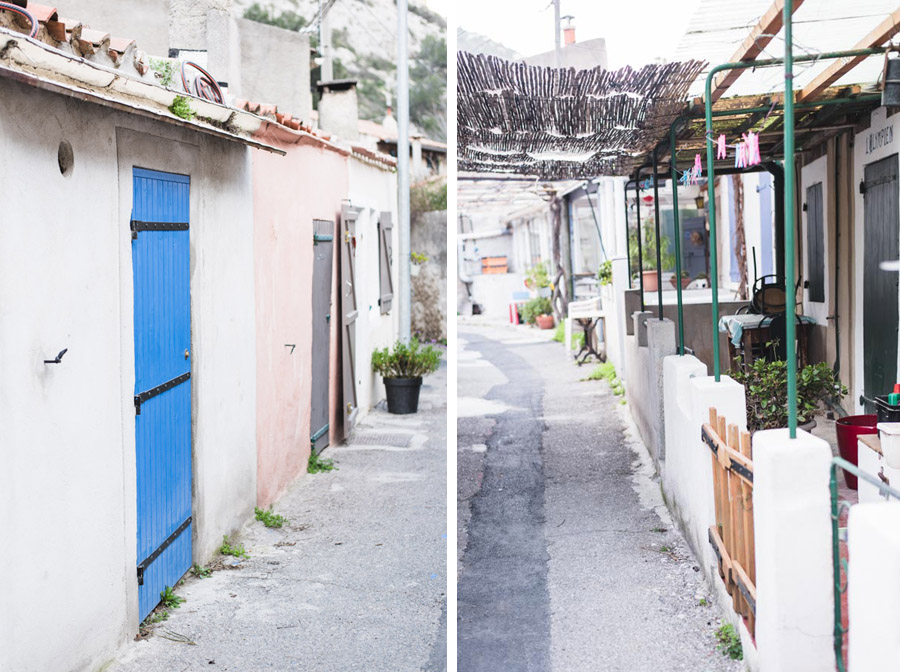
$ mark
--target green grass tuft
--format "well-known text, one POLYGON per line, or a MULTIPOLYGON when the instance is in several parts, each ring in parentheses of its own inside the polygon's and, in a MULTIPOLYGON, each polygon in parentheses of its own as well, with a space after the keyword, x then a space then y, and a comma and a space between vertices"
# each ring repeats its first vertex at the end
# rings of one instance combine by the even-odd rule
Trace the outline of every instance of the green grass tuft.
POLYGON ((336 469, 332 459, 321 458, 319 454, 313 452, 310 455, 308 465, 308 473, 313 474, 330 471, 336 469))
POLYGON ((262 522, 267 528, 281 528, 285 523, 289 522, 286 518, 278 514, 275 514, 271 509, 265 510, 255 507, 255 516, 256 520, 262 522))
POLYGON ((724 655, 733 660, 743 660, 743 654, 742 647, 739 635, 731 624, 724 624, 716 632, 716 638, 718 641, 717 649, 724 655))
POLYGON ((160 604, 166 609, 179 608, 181 604, 187 600, 175 594, 173 589, 167 585, 164 590, 160 594, 161 600, 160 604))
POLYGON ((250 557, 246 550, 242 544, 236 545, 232 545, 227 535, 223 536, 223 543, 219 549, 221 554, 241 558, 248 558, 250 557))

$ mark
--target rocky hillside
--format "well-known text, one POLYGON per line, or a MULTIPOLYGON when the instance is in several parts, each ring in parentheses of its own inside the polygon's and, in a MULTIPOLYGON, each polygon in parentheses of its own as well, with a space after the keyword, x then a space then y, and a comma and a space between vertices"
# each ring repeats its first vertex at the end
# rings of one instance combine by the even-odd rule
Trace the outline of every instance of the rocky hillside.
MULTIPOLYGON (((385 114, 387 105, 394 102, 396 75, 396 0, 335 0, 328 13, 334 50, 334 74, 336 78, 350 77, 359 80, 360 117, 381 122, 385 114)), ((446 38, 446 20, 422 4, 411 0, 409 20, 410 38, 410 115, 413 124, 430 137, 442 140, 446 139, 446 81, 447 71, 446 38)), ((313 45, 317 44, 316 20, 319 5, 318 0, 264 0, 260 2, 237 0, 237 13, 245 17, 289 29, 310 31, 313 45)))

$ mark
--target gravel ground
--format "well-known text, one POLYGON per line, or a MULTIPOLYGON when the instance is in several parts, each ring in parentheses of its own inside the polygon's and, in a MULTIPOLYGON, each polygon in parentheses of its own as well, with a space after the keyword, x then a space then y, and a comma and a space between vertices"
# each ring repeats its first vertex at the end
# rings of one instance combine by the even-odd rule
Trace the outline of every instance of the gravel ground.
POLYGON ((236 541, 245 545, 251 557, 236 568, 217 571, 208 579, 189 578, 177 592, 187 600, 147 638, 125 647, 109 672, 181 672, 189 670, 258 672, 378 670, 409 671, 446 669, 446 366, 425 381, 418 415, 393 416, 377 408, 359 424, 350 443, 327 449, 322 456, 333 458, 338 470, 302 477, 273 508, 291 521, 283 529, 269 529, 253 520, 236 541))
POLYGON ((626 409, 601 381, 583 381, 593 366, 578 367, 565 360, 562 346, 527 328, 469 326, 460 324, 460 349, 458 442, 459 578, 458 669, 475 672, 491 670, 665 672, 737 672, 744 664, 729 660, 716 651, 715 632, 721 621, 688 546, 668 517, 648 455, 636 435, 626 409))

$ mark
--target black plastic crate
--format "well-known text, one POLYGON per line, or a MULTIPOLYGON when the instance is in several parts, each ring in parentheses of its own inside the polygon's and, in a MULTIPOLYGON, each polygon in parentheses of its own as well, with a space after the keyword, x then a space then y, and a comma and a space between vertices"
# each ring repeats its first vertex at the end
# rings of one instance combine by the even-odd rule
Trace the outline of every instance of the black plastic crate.
POLYGON ((900 406, 893 406, 889 404, 887 395, 875 397, 877 418, 878 418, 878 422, 900 422, 900 406))

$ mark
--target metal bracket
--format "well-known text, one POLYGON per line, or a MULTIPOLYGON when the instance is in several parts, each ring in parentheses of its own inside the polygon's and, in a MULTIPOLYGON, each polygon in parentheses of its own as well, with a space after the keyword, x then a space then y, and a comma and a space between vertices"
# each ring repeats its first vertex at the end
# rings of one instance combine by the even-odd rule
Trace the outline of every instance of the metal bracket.
POLYGON ((134 396, 134 402, 137 416, 141 414, 141 404, 146 401, 188 380, 191 376, 190 371, 151 389, 134 396))
POLYGON ((160 546, 137 566, 137 577, 139 586, 144 585, 144 573, 147 567, 161 555, 163 551, 175 541, 180 535, 192 522, 192 518, 190 515, 160 546))
POLYGON ((137 240, 139 231, 185 231, 189 230, 189 222, 149 222, 138 220, 130 220, 130 229, 132 233, 132 240, 137 240))

